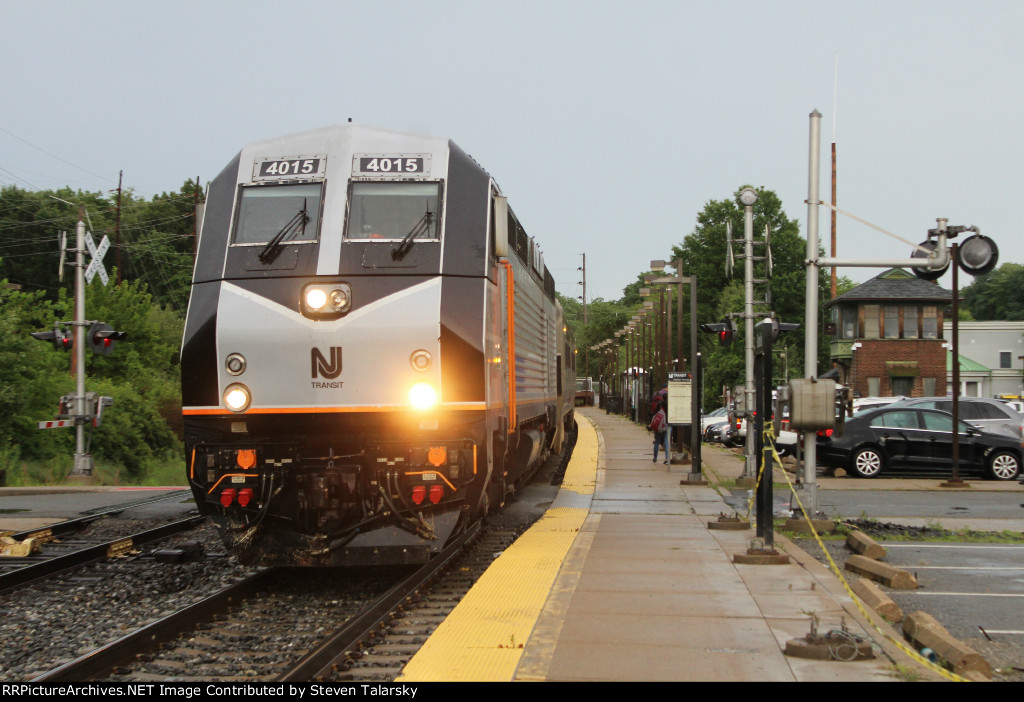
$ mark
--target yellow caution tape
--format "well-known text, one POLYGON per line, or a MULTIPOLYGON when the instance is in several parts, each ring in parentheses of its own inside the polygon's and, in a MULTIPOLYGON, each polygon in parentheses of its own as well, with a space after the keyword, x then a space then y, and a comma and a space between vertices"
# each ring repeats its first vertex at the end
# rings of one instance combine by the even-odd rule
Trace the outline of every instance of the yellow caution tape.
MULTIPOLYGON (((861 601, 852 590, 849 584, 825 547, 799 497, 786 471, 782 470, 783 475, 819 547, 824 554, 832 570, 839 579, 845 590, 865 619, 882 637, 889 641, 917 662, 936 673, 952 681, 959 682, 969 682, 971 681, 933 663, 908 646, 904 642, 893 637, 878 626, 861 601)), ((772 428, 769 423, 764 431, 765 446, 770 446, 773 460, 781 466, 781 458, 777 452, 775 446, 772 428)), ((758 481, 764 469, 764 462, 762 458, 760 465, 758 481)))

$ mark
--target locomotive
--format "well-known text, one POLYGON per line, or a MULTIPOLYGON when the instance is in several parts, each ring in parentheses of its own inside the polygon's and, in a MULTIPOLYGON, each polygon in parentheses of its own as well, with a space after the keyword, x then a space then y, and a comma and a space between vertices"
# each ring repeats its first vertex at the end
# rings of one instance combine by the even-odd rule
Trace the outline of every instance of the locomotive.
POLYGON ((503 504, 552 452, 560 452, 573 428, 575 349, 538 243, 526 234, 494 179, 451 140, 347 123, 246 145, 210 185, 199 238, 181 355, 187 479, 201 512, 216 524, 227 547, 242 563, 322 566, 416 563, 431 559, 452 538, 503 504))

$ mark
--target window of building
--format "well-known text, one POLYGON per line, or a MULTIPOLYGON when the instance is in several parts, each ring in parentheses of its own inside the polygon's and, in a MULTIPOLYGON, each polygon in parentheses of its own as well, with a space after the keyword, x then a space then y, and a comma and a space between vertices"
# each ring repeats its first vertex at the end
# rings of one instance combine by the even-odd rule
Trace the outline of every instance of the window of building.
POLYGON ((907 305, 903 307, 903 338, 919 338, 918 307, 911 305, 907 305))
POLYGON ((845 339, 853 339, 857 338, 857 310, 855 306, 844 306, 840 308, 841 328, 841 334, 840 338, 845 339))
POLYGON ((999 366, 1002 369, 1008 369, 1012 367, 1012 352, 1008 351, 1000 351, 999 354, 1000 363, 999 366))
POLYGON ((914 377, 894 376, 890 378, 890 387, 892 395, 897 396, 908 396, 912 395, 914 377))
POLYGON ((936 393, 936 378, 932 377, 927 377, 922 379, 923 381, 923 396, 934 396, 936 393))
POLYGON ((880 305, 863 305, 864 315, 864 338, 871 339, 876 339, 880 337, 879 324, 879 317, 880 305))
POLYGON ((880 396, 880 377, 867 377, 868 385, 868 395, 872 397, 880 396))
POLYGON ((922 309, 922 338, 939 338, 938 329, 939 329, 938 306, 924 306, 922 309))
POLYGON ((899 338, 899 306, 893 305, 886 305, 883 307, 884 321, 883 338, 899 338))

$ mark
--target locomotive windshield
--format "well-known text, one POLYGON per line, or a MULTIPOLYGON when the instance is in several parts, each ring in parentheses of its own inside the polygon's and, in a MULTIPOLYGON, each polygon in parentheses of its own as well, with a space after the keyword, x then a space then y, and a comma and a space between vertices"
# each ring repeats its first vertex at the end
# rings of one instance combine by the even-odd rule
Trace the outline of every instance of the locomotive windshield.
POLYGON ((265 244, 280 236, 282 231, 287 230, 287 242, 316 241, 320 209, 321 184, 299 184, 295 185, 274 185, 242 188, 234 240, 234 244, 265 244))
POLYGON ((349 218, 346 236, 350 239, 372 239, 405 240, 415 229, 417 239, 438 239, 438 210, 440 198, 440 182, 354 182, 351 186, 349 218))

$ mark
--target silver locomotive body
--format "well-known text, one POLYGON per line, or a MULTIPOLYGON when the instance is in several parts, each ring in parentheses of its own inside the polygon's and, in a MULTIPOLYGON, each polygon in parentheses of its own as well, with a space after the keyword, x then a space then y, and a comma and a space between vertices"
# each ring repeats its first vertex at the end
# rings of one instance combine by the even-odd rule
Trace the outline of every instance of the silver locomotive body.
POLYGON ((574 349, 538 246, 524 233, 491 177, 451 141, 349 124, 247 145, 211 185, 200 239, 182 351, 187 476, 201 511, 216 521, 229 548, 245 562, 320 565, 422 562, 441 549, 450 537, 501 504, 553 450, 558 450, 572 419, 574 349))

